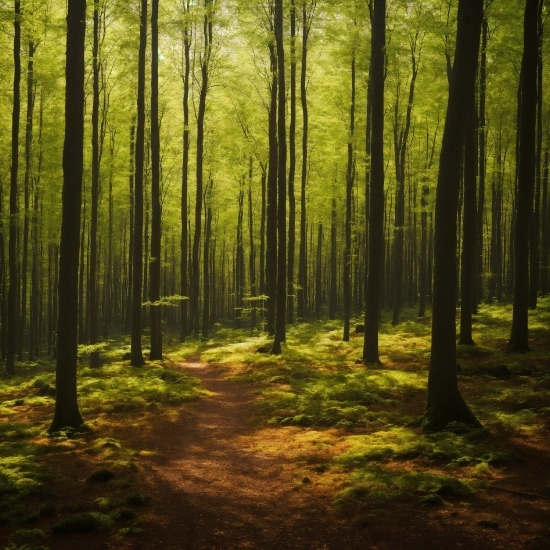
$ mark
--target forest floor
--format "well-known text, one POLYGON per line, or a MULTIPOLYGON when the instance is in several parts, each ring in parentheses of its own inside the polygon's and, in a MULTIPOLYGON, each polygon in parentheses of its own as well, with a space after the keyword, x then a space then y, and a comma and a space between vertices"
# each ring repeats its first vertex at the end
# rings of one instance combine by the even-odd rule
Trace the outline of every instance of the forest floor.
POLYGON ((104 350, 105 364, 100 370, 79 369, 80 404, 91 432, 79 434, 68 431, 47 437, 54 401, 43 388, 53 382, 52 363, 20 364, 17 378, 0 380, 0 549, 98 550, 103 549, 358 549, 545 549, 550 547, 549 421, 550 417, 550 303, 548 299, 531 318, 533 352, 519 356, 504 352, 509 309, 488 306, 476 319, 476 347, 459 347, 460 389, 485 428, 472 431, 458 424, 439 434, 425 434, 419 426, 425 399, 429 320, 409 319, 396 330, 384 323, 380 346, 387 351, 380 368, 355 363, 363 340, 356 334, 350 343, 341 342, 338 322, 314 323, 293 328, 283 357, 254 353, 265 339, 222 330, 208 343, 167 343, 167 359, 136 370, 121 361, 120 340, 104 350))

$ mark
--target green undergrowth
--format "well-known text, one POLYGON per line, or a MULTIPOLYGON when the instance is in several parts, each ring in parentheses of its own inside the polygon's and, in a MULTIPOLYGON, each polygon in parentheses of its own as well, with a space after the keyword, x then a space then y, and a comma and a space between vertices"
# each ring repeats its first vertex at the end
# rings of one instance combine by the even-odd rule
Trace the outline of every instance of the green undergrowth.
MULTIPOLYGON (((267 427, 285 429, 290 425, 299 430, 323 433, 332 442, 330 456, 311 470, 328 480, 330 473, 342 472, 346 481, 335 499, 338 504, 371 501, 381 502, 404 497, 418 499, 422 505, 439 504, 448 498, 466 498, 487 485, 492 476, 521 462, 522 457, 509 442, 511 438, 539 438, 548 433, 550 414, 550 298, 540 300, 538 309, 530 312, 532 351, 526 354, 511 354, 506 349, 511 323, 511 305, 481 305, 472 325, 475 346, 458 346, 459 384, 471 408, 485 428, 472 431, 465 425, 451 425, 443 433, 427 434, 421 428, 430 352, 431 317, 417 318, 414 310, 404 310, 400 325, 391 326, 389 311, 384 312, 380 328, 381 365, 361 365, 363 336, 353 333, 349 342, 342 342, 342 323, 337 321, 321 321, 289 327, 283 353, 277 357, 268 353, 270 341, 266 336, 249 337, 203 351, 203 360, 230 365, 233 381, 253 385, 257 394, 258 416, 267 427)), ((363 322, 357 318, 351 327, 363 322)))
MULTIPOLYGON (((0 530, 4 524, 25 530, 29 523, 37 521, 38 507, 51 496, 51 484, 71 482, 64 478, 64 472, 49 466, 53 455, 63 453, 80 455, 77 461, 84 471, 97 462, 113 471, 115 476, 109 483, 115 487, 126 487, 138 469, 137 460, 151 452, 146 449, 132 449, 123 441, 106 436, 111 424, 125 424, 130 429, 147 430, 149 415, 172 414, 175 407, 207 394, 199 380, 181 371, 169 352, 165 361, 149 362, 142 368, 132 368, 124 357, 128 350, 128 342, 121 338, 101 345, 99 349, 102 361, 101 368, 93 369, 88 366, 88 347, 81 347, 79 351, 80 364, 78 368, 78 395, 80 408, 87 425, 87 433, 64 429, 50 437, 47 432, 54 411, 55 361, 46 359, 35 362, 16 363, 16 375, 0 379, 0 530)), ((196 353, 198 343, 190 343, 184 353, 196 353)))

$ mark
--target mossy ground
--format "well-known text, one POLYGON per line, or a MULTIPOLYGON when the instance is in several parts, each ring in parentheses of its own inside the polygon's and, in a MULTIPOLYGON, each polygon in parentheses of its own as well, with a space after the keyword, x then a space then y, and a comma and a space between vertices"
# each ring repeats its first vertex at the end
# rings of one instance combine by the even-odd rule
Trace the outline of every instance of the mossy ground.
POLYGON ((159 450, 129 443, 132 434, 140 433, 142 442, 161 425, 185 417, 190 403, 210 394, 180 366, 185 357, 200 355, 202 361, 219 365, 229 379, 255 394, 254 430, 243 437, 242 446, 282 459, 293 468, 296 492, 317 485, 330 496, 335 506, 348 514, 385 514, 391 507, 406 504, 427 507, 483 503, 488 514, 492 511, 492 485, 550 498, 547 474, 550 409, 550 300, 545 298, 530 316, 532 351, 519 356, 505 351, 511 320, 511 306, 482 306, 473 323, 476 346, 458 346, 459 387, 484 429, 471 431, 457 425, 442 433, 426 434, 421 429, 430 347, 430 317, 417 318, 412 310, 403 312, 403 322, 394 328, 384 312, 380 338, 382 366, 361 365, 362 336, 353 334, 350 342, 341 342, 342 328, 339 320, 305 323, 289 328, 287 342, 280 357, 256 351, 270 341, 263 335, 251 337, 249 331, 218 327, 210 341, 165 339, 166 358, 137 370, 121 359, 128 350, 128 341, 121 337, 102 345, 102 368, 87 368, 87 348, 83 348, 79 370, 79 402, 90 433, 46 435, 53 412, 54 398, 37 394, 44 384, 55 385, 54 362, 47 360, 17 365, 17 376, 0 380, 0 538, 10 548, 37 542, 22 539, 41 532, 39 544, 48 545, 50 527, 65 517, 81 513, 107 514, 118 524, 95 533, 93 537, 116 537, 130 533, 138 535, 155 518, 146 497, 135 514, 126 512, 130 496, 140 492, 145 483, 141 461, 159 450), (114 472, 114 478, 103 483, 86 483, 91 474, 103 468, 114 472), (47 512, 53 500, 54 512, 47 512))

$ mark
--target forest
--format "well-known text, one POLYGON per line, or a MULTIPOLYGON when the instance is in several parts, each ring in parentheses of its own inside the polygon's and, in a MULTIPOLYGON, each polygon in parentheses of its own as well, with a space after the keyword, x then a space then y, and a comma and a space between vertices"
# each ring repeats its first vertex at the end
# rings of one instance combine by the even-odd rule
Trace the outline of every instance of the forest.
POLYGON ((0 455, 0 550, 139 548, 154 549, 390 549, 431 548, 543 549, 548 547, 550 390, 550 199, 548 195, 550 133, 548 4, 539 0, 0 0, 0 455))

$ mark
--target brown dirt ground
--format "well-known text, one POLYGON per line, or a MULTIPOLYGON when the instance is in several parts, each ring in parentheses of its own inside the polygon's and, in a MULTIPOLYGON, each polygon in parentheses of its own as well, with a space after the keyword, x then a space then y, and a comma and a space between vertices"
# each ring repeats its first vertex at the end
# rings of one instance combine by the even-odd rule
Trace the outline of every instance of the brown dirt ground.
MULTIPOLYGON (((253 423, 255 387, 226 380, 224 367, 201 363, 199 357, 192 357, 178 367, 198 377, 213 395, 175 410, 173 414, 150 414, 146 420, 134 413, 126 413, 104 434, 124 441, 125 446, 140 451, 133 459, 138 468, 125 472, 126 484, 89 485, 81 482, 100 465, 99 459, 79 451, 46 455, 44 467, 61 472, 69 481, 65 486, 49 486, 60 517, 66 511, 88 510, 92 501, 100 496, 120 497, 137 490, 150 496, 152 500, 137 512, 144 532, 134 537, 119 537, 110 532, 49 536, 44 544, 53 550, 147 549, 182 550, 284 549, 317 550, 485 549, 530 550, 550 548, 548 525, 550 503, 544 499, 533 499, 498 491, 483 492, 469 501, 447 500, 442 507, 426 508, 409 501, 391 503, 374 510, 357 507, 342 510, 333 505, 335 488, 310 466, 327 456, 317 457, 314 449, 301 462, 287 452, 266 452, 262 447, 288 442, 301 428, 265 428, 253 423), (499 529, 480 526, 478 521, 487 519, 497 521, 499 529), (310 481, 304 483, 305 473, 310 481)), ((522 439, 512 442, 523 459, 522 465, 510 466, 501 484, 513 489, 529 492, 547 482, 548 470, 547 441, 535 441, 527 447, 522 439)), ((55 517, 33 525, 46 531, 55 517)), ((4 528, 0 528, 0 549, 4 528)))

